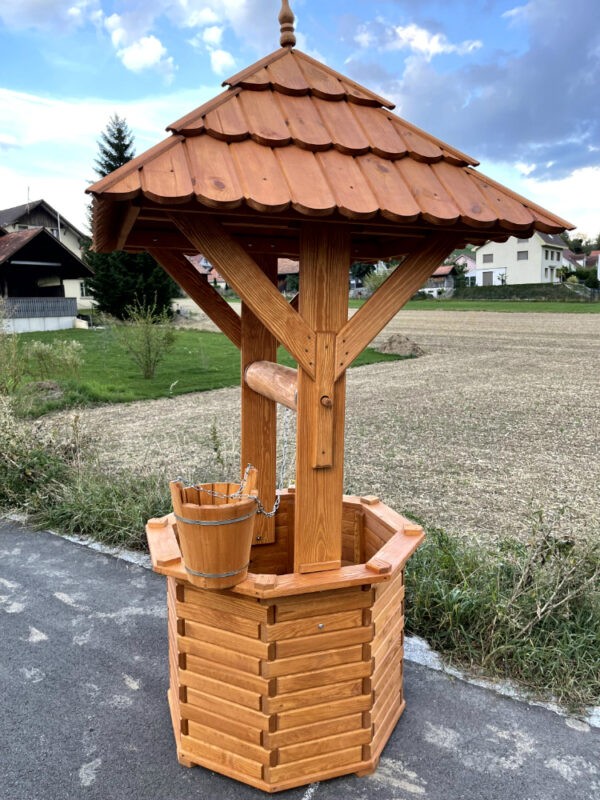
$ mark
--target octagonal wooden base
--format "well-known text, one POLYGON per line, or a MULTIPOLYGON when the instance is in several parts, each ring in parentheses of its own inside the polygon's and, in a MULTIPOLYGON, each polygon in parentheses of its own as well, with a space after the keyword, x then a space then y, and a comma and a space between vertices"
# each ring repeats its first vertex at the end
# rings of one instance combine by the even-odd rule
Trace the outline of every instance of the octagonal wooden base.
POLYGON ((172 517, 150 521, 147 531, 155 570, 168 575, 167 587, 170 677, 169 701, 179 761, 186 766, 197 764, 270 792, 274 792, 349 773, 371 773, 404 708, 403 691, 404 563, 423 539, 423 531, 373 498, 344 498, 343 568, 310 575, 284 574, 291 557, 294 493, 284 491, 276 521, 276 543, 253 547, 250 576, 233 590, 211 591, 194 588, 186 579, 172 517))

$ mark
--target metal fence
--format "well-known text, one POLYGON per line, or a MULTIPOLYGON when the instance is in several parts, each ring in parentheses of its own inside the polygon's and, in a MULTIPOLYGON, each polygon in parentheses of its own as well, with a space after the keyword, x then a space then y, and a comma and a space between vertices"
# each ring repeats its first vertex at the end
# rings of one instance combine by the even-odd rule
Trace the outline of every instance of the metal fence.
POLYGON ((31 297, 29 298, 6 298, 3 302, 7 316, 12 319, 27 318, 66 317, 77 317, 77 298, 31 297))

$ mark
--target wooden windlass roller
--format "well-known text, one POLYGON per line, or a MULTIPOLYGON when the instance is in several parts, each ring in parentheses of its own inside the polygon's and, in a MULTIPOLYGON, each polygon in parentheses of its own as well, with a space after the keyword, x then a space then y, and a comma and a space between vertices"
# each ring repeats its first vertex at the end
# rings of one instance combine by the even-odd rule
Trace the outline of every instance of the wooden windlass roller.
POLYGON ((92 186, 94 250, 148 251, 241 351, 241 472, 251 463, 256 469, 258 499, 277 513, 256 515, 247 577, 231 589, 206 589, 191 582, 180 549, 175 516, 149 521, 147 532, 154 569, 168 576, 169 700, 178 757, 184 766, 201 765, 270 792, 350 773, 371 773, 403 710, 404 565, 424 538, 423 531, 367 493, 362 497, 344 496, 345 370, 456 247, 542 233, 559 233, 572 225, 476 171, 477 161, 392 113, 393 103, 296 49, 292 15, 286 0, 281 11, 281 48, 227 80, 225 92, 170 125, 168 138, 92 186), (351 318, 348 314, 349 269, 354 260, 402 259, 400 266, 351 318), (276 490, 277 402, 297 411, 295 489, 276 490), (186 256, 202 253, 242 299, 238 316, 186 256), (277 289, 277 256, 299 259, 299 296, 289 304, 277 289), (279 344, 297 361, 297 371, 276 365, 279 344))

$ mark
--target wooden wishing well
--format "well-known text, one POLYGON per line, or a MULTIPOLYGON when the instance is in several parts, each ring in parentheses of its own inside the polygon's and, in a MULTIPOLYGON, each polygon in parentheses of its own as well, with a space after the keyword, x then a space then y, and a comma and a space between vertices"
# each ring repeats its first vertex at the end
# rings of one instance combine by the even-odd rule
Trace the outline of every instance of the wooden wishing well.
POLYGON ((297 409, 296 488, 280 491, 280 506, 275 517, 256 517, 249 573, 235 588, 214 591, 191 584, 181 556, 174 516, 149 522, 147 534, 155 570, 167 576, 170 680, 169 700, 179 761, 186 766, 198 764, 271 792, 349 773, 371 773, 404 708, 402 683, 405 562, 424 539, 423 531, 373 497, 343 496, 345 373, 349 365, 454 249, 465 244, 563 231, 570 224, 478 173, 476 161, 392 114, 393 104, 294 48, 293 17, 285 0, 281 15, 281 48, 228 80, 222 94, 169 126, 170 137, 92 186, 94 247, 98 251, 148 251, 241 351, 242 397, 241 464, 256 466, 257 489, 264 506, 270 509, 276 497, 276 402, 297 409), (353 261, 393 258, 404 261, 353 317, 348 318, 349 267, 353 261), (202 253, 243 300, 239 317, 186 256, 202 253), (277 290, 277 256, 300 258, 300 291, 290 304, 277 290), (298 361, 298 372, 278 368, 275 362, 278 342, 298 361))

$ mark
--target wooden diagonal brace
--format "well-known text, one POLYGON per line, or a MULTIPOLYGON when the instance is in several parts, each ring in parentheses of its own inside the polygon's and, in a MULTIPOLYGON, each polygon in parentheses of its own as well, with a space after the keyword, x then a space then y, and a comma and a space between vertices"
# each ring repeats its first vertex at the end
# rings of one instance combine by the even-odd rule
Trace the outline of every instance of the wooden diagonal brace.
POLYGON ((457 240, 456 234, 438 234, 419 251, 411 254, 406 259, 348 321, 338 333, 336 341, 336 379, 350 366, 353 361, 423 284, 453 249, 457 240))
POLYGON ((218 222, 207 215, 172 213, 169 218, 184 234, 196 250, 204 255, 265 326, 289 352, 313 379, 315 374, 315 333, 289 304, 256 263, 218 222))
POLYGON ((181 252, 158 248, 150 248, 148 252, 165 270, 173 279, 237 347, 241 349, 241 321, 238 315, 215 289, 209 284, 207 279, 181 252))

